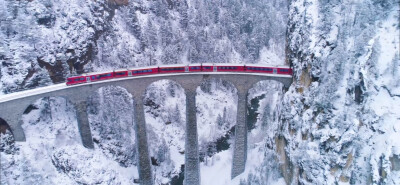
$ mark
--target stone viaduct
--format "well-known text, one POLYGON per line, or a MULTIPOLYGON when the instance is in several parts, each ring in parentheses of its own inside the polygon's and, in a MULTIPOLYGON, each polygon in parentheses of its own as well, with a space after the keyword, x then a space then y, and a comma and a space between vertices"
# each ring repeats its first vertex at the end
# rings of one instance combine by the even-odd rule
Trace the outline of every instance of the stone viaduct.
POLYGON ((274 80, 283 83, 287 89, 292 82, 292 78, 287 75, 274 75, 239 73, 225 73, 211 72, 209 73, 195 73, 163 74, 147 76, 132 77, 120 79, 115 79, 71 86, 66 86, 61 83, 59 88, 46 87, 0 96, 0 117, 8 123, 16 141, 24 141, 30 137, 25 135, 21 125, 21 118, 23 113, 29 105, 44 97, 63 97, 73 103, 76 110, 79 130, 81 135, 83 145, 87 148, 94 148, 87 113, 87 98, 98 89, 102 87, 111 85, 123 87, 134 96, 135 108, 135 118, 138 146, 137 150, 139 154, 138 163, 140 183, 148 185, 154 184, 152 174, 147 138, 143 99, 147 87, 153 82, 165 79, 174 81, 179 84, 184 88, 186 95, 186 118, 185 165, 184 184, 192 185, 196 185, 200 184, 198 141, 196 117, 196 106, 195 99, 197 86, 200 86, 203 81, 214 78, 224 80, 230 82, 236 87, 238 95, 237 120, 235 128, 235 140, 231 174, 232 179, 244 171, 247 157, 247 126, 246 121, 247 101, 247 95, 248 91, 255 83, 265 80, 274 80))

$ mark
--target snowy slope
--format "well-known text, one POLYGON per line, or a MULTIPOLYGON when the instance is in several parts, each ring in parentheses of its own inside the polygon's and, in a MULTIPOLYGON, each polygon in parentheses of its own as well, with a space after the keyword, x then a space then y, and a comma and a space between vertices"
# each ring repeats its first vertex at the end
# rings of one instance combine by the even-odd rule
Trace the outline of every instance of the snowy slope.
POLYGON ((282 127, 281 134, 285 149, 280 152, 288 158, 282 161, 281 169, 291 169, 285 177, 286 183, 319 184, 396 184, 400 181, 398 165, 400 141, 399 124, 400 116, 399 82, 400 77, 399 50, 399 1, 365 1, 323 2, 307 0, 291 1, 289 21, 289 59, 293 64, 295 72, 295 82, 285 95, 280 118, 282 127))
POLYGON ((287 18, 287 1, 281 1, 219 1, 155 1, 133 0, 117 5, 110 0, 89 1, 81 0, 64 1, 46 0, 22 1, 0 0, 0 41, 0 59, 1 63, 0 84, 1 93, 3 94, 51 84, 64 82, 66 77, 87 72, 107 70, 129 67, 163 64, 210 62, 237 63, 256 63, 283 64, 285 60, 285 34, 287 18))
POLYGON ((62 98, 44 98, 36 102, 22 119, 23 123, 22 126, 27 137, 27 141, 18 143, 14 145, 4 144, 9 134, 1 135, 1 174, 2 184, 132 184, 134 179, 138 178, 136 166, 125 167, 107 155, 101 150, 93 150, 87 149, 82 146, 75 115, 75 111, 71 103, 62 98))

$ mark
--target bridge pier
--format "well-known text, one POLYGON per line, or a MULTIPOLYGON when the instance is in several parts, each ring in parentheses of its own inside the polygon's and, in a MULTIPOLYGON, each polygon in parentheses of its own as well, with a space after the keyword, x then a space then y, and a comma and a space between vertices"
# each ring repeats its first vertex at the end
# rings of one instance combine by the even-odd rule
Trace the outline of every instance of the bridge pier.
POLYGON ((199 163, 198 140, 197 126, 196 113, 196 100, 195 102, 196 94, 196 88, 192 89, 185 89, 186 95, 186 125, 185 158, 184 185, 200 185, 200 168, 199 163))
POLYGON ((94 147, 92 136, 89 123, 87 111, 87 102, 85 101, 81 101, 79 102, 75 102, 74 105, 75 107, 78 124, 79 131, 81 136, 83 146, 90 149, 93 149, 94 147))
POLYGON ((140 93, 137 93, 141 95, 135 96, 134 95, 135 104, 135 108, 134 112, 135 116, 136 137, 138 152, 138 167, 140 182, 141 185, 152 185, 154 184, 150 160, 150 156, 149 151, 147 139, 147 134, 144 109, 143 98, 140 93))
POLYGON ((238 89, 238 95, 237 116, 237 120, 235 128, 235 140, 233 158, 232 162, 232 166, 231 177, 232 179, 244 172, 247 158, 247 125, 246 121, 247 113, 247 90, 243 89, 238 89))

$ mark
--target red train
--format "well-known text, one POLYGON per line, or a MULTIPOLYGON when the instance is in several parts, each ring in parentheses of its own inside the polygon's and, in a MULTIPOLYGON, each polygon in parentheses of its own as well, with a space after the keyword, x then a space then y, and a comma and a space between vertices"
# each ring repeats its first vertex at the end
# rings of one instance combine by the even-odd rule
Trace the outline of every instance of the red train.
POLYGON ((256 65, 227 64, 219 64, 203 63, 201 64, 192 64, 184 66, 180 65, 156 66, 151 66, 139 68, 117 70, 109 72, 95 73, 91 73, 84 75, 67 78, 66 85, 73 85, 77 84, 97 81, 110 79, 136 76, 145 75, 159 74, 166 73, 174 73, 197 72, 235 72, 258 73, 264 73, 284 75, 292 75, 292 70, 288 67, 281 67, 263 66, 258 64, 256 65))

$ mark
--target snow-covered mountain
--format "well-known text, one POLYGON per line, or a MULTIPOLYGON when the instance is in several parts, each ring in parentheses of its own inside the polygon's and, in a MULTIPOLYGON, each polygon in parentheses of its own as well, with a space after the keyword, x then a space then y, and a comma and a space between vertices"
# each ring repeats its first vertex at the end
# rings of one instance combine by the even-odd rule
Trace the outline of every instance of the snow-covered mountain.
POLYGON ((245 2, 235 1, 149 1, 145 0, 121 1, 106 0, 94 1, 76 0, 66 1, 44 0, 23 1, 9 0, 0 0, 0 41, 0 56, 1 64, 0 83, 1 93, 8 93, 29 88, 64 82, 67 76, 87 72, 109 70, 120 68, 164 64, 212 62, 237 63, 284 63, 285 57, 285 34, 288 10, 286 1, 251 1, 245 2))
MULTIPOLYGON (((63 82, 67 76, 87 72, 137 66, 180 63, 215 62, 289 64, 294 68, 294 82, 288 90, 275 81, 263 81, 255 84, 248 94, 248 155, 245 172, 234 179, 230 178, 232 159, 237 100, 236 89, 228 82, 213 78, 198 87, 196 96, 201 184, 398 184, 400 180, 400 22, 400 0, 321 1, 313 0, 184 1, 105 0, 95 1, 73 0, 68 1, 40 0, 19 1, 13 0, 0 0, 0 94, 63 82)), ((21 121, 28 141, 15 143, 10 132, 0 120, 0 157, 1 161, 0 184, 134 184, 138 178, 137 144, 133 117, 134 109, 132 96, 122 87, 108 86, 100 89, 88 99, 88 113, 95 149, 85 149, 81 143, 74 109, 71 103, 60 97, 43 98, 27 108, 21 121)), ((148 86, 144 99, 149 148, 155 184, 183 184, 186 108, 184 90, 175 82, 163 80, 148 86)))

